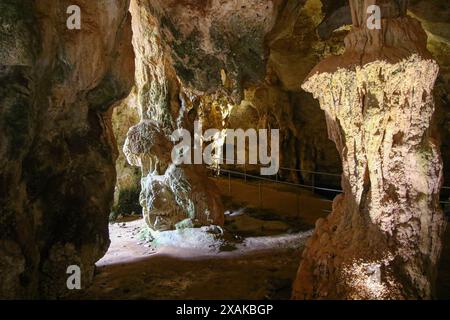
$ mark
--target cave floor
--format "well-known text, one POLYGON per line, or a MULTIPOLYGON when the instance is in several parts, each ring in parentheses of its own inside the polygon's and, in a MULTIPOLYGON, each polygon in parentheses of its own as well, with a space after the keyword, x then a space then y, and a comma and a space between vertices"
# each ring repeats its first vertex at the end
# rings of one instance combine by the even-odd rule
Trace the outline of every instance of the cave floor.
MULTIPOLYGON (((141 217, 127 217, 110 225, 110 234, 111 244, 107 253, 97 264, 97 268, 93 283, 90 287, 70 295, 68 299, 87 299, 91 300, 116 299, 124 300, 133 299, 186 299, 190 300, 205 299, 221 300, 226 299, 248 299, 252 300, 275 299, 289 299, 292 285, 300 262, 301 250, 317 218, 326 216, 331 204, 310 192, 272 184, 265 184, 262 191, 263 199, 261 204, 259 193, 259 185, 255 182, 244 182, 240 180, 232 180, 231 194, 229 191, 229 181, 225 179, 215 179, 216 184, 225 196, 224 201, 227 208, 225 232, 227 238, 231 239, 226 245, 216 246, 211 238, 203 238, 204 233, 195 233, 195 240, 201 244, 196 245, 185 238, 179 238, 176 232, 171 234, 169 242, 162 242, 157 246, 142 240, 140 233, 145 225, 141 217)), ((438 297, 447 300, 450 296, 450 232, 447 231, 444 240, 444 250, 440 266, 438 280, 438 297)))
POLYGON ((144 223, 140 217, 128 217, 110 225, 110 233, 111 245, 106 255, 98 262, 93 284, 88 288, 70 295, 69 299, 289 299, 291 292, 291 286, 295 277, 304 243, 319 216, 325 216, 330 204, 307 190, 303 191, 283 186, 267 183, 262 186, 262 197, 263 201, 259 201, 259 186, 257 182, 246 182, 239 180, 232 180, 232 188, 229 194, 229 179, 214 179, 222 194, 227 209, 225 230, 227 239, 233 238, 225 244, 214 249, 210 238, 198 246, 189 246, 184 239, 178 239, 178 243, 155 246, 142 240, 140 236, 144 223))
POLYGON ((99 263, 93 285, 87 290, 71 298, 80 299, 257 299, 289 299, 291 288, 299 262, 301 248, 283 248, 250 252, 222 252, 218 254, 210 254, 188 249, 162 248, 156 250, 137 245, 132 238, 134 227, 143 220, 139 220, 125 225, 111 227, 116 236, 121 235, 121 240, 113 239, 112 248, 104 258, 99 263), (136 254, 131 258, 127 258, 125 254, 136 254))

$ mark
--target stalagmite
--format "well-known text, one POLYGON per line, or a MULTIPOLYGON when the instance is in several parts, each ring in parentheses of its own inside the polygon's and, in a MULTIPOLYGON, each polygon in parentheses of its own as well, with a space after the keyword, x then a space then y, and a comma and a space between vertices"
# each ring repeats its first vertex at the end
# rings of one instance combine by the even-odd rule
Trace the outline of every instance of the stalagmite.
POLYGON ((342 56, 328 58, 318 65, 303 84, 303 88, 317 98, 326 115, 330 138, 335 142, 341 156, 343 168, 342 185, 344 193, 335 199, 331 216, 317 222, 315 232, 307 244, 294 286, 293 299, 331 298, 350 299, 432 299, 437 263, 441 248, 441 237, 445 223, 439 204, 439 194, 442 181, 442 162, 438 144, 430 128, 435 108, 432 93, 439 67, 426 50, 426 35, 418 22, 406 16, 403 7, 396 11, 397 1, 360 1, 352 0, 350 4, 354 27, 345 40, 346 51, 342 56), (382 16, 382 29, 369 30, 365 25, 366 7, 372 4, 379 5, 390 14, 382 16))

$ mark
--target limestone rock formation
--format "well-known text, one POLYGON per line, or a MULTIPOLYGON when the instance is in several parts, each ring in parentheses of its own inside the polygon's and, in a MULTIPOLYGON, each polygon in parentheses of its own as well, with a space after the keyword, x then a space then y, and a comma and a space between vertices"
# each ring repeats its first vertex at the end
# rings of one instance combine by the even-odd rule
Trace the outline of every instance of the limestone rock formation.
POLYGON ((154 121, 146 120, 131 128, 124 146, 124 151, 130 164, 140 167, 142 171, 142 187, 140 202, 143 208, 143 215, 149 227, 157 232, 182 228, 209 225, 224 225, 224 209, 222 205, 219 192, 215 185, 208 179, 205 168, 201 165, 185 165, 177 166, 172 162, 171 155, 174 145, 165 135, 162 129, 154 121))
MULTIPOLYGON (((442 181, 442 162, 438 143, 430 129, 434 110, 433 89, 439 68, 426 49, 426 36, 417 21, 402 14, 383 18, 381 30, 369 30, 364 23, 365 11, 358 1, 350 1, 354 26, 346 39, 346 51, 342 56, 325 59, 313 71, 302 87, 317 98, 326 115, 330 138, 335 142, 342 159, 343 168, 342 185, 345 193, 335 199, 331 216, 317 222, 316 229, 305 250, 294 288, 293 298, 396 299, 431 298, 441 246, 440 238, 445 224, 439 203, 439 194, 442 181)), ((380 1, 385 6, 398 6, 395 1, 380 1)), ((366 6, 378 1, 365 1, 366 6)))
MULTIPOLYGON (((133 21, 134 46, 137 58, 136 62, 137 100, 142 120, 152 119, 167 137, 173 130, 180 127, 192 130, 194 120, 202 120, 205 130, 209 128, 225 129, 250 128, 280 128, 282 149, 281 162, 283 166, 310 170, 339 171, 337 152, 321 133, 325 132, 323 115, 309 111, 312 100, 304 96, 296 82, 300 71, 305 78, 309 70, 318 60, 314 48, 305 39, 305 34, 321 49, 331 46, 320 44, 314 33, 314 28, 320 21, 320 2, 310 1, 299 6, 295 1, 278 2, 266 1, 249 2, 229 1, 225 6, 218 1, 207 2, 143 1, 132 1, 131 10, 133 21), (301 163, 289 155, 301 153, 301 163), (301 45, 300 50, 293 46, 294 42, 301 45), (300 104, 305 110, 305 116, 299 108, 300 104), (297 92, 291 94, 285 89, 297 92), (269 41, 269 50, 265 47, 269 41)), ((280 173, 281 177, 297 181, 298 177, 295 172, 285 171, 280 173)), ((309 182, 311 175, 299 177, 309 182)), ((336 181, 322 181, 331 184, 336 181)))
MULTIPOLYGON (((408 15, 414 17, 420 21, 428 36, 428 43, 427 48, 432 54, 440 66, 440 71, 435 88, 436 114, 435 129, 440 137, 442 144, 441 150, 443 155, 445 181, 450 181, 450 149, 447 142, 450 141, 449 131, 450 107, 448 94, 450 86, 449 84, 450 66, 449 56, 450 46, 450 38, 448 18, 450 9, 447 3, 437 0, 409 0, 408 15)), ((351 13, 348 1, 344 0, 328 1, 322 0, 325 17, 318 27, 317 30, 322 39, 327 39, 343 28, 347 25, 351 24, 351 13)), ((400 10, 391 10, 394 14, 400 10)), ((449 197, 448 192, 443 194, 449 197)))
POLYGON ((270 1, 227 1, 226 5, 217 0, 204 2, 194 1, 179 2, 174 0, 168 1, 134 0, 131 4, 130 10, 133 16, 133 42, 137 58, 136 80, 142 117, 160 121, 167 121, 168 116, 154 115, 155 109, 170 112, 171 121, 176 121, 179 109, 178 95, 181 84, 184 89, 193 90, 195 94, 211 94, 219 91, 227 94, 238 103, 243 99, 243 83, 258 83, 264 78, 268 52, 264 45, 264 39, 275 22, 277 12, 275 4, 270 1))
POLYGON ((78 265, 82 272, 82 286, 87 286, 94 273, 94 263, 103 256, 109 246, 108 219, 114 191, 115 173, 114 164, 117 153, 111 126, 111 105, 128 95, 133 79, 133 53, 131 45, 131 26, 127 0, 76 1, 81 10, 81 30, 69 30, 66 25, 68 5, 66 1, 21 1, 5 0, 0 2, 0 222, 0 298, 56 297, 66 292, 67 266, 78 265))
MULTIPOLYGON (((186 128, 191 130, 195 119, 190 118, 181 97, 185 95, 183 87, 189 87, 192 81, 200 88, 208 84, 213 85, 212 79, 208 79, 198 66, 201 60, 211 58, 215 52, 208 52, 196 46, 200 40, 199 31, 191 29, 186 23, 186 18, 191 23, 203 15, 196 16, 196 10, 208 10, 210 4, 199 4, 185 7, 174 1, 140 1, 136 0, 131 3, 130 11, 133 17, 133 44, 136 55, 136 71, 137 105, 141 119, 140 123, 130 129, 124 148, 129 163, 140 167, 142 172, 140 201, 146 221, 151 228, 158 231, 184 227, 214 224, 223 225, 224 212, 218 192, 202 166, 183 166, 175 167, 172 162, 171 155, 174 144, 169 137, 175 129, 186 128), (183 45, 192 46, 190 51, 181 55, 183 45), (199 73, 192 77, 184 77, 195 69, 199 73), (187 61, 187 53, 192 60, 187 61), (179 68, 191 68, 191 71, 179 68), (185 18, 178 18, 178 14, 185 18)), ((195 23, 199 27, 207 24, 214 14, 204 16, 206 21, 195 23)), ((220 69, 207 70, 207 74, 220 76, 220 69)), ((211 43, 206 43, 211 46, 208 50, 215 48, 211 43)), ((219 64, 211 64, 212 67, 219 67, 219 64)), ((217 9, 217 4, 212 7, 217 9)))
POLYGON ((143 1, 159 18, 161 39, 167 53, 169 53, 176 73, 185 87, 191 88, 203 93, 214 93, 219 90, 229 94, 237 104, 242 100, 244 83, 258 83, 264 77, 268 51, 265 45, 265 37, 271 30, 276 20, 278 1, 256 0, 230 0, 225 2, 220 0, 204 1, 184 1, 171 0, 167 1, 143 1))

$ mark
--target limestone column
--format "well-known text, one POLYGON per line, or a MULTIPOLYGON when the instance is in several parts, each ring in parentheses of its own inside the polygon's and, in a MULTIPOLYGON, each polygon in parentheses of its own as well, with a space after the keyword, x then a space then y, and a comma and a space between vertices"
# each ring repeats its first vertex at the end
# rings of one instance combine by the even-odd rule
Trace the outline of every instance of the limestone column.
POLYGON ((147 225, 154 231, 163 231, 195 227, 224 224, 224 211, 219 191, 213 182, 208 178, 207 170, 202 164, 177 166, 172 162, 171 155, 175 143, 169 138, 175 129, 190 128, 191 124, 186 115, 186 111, 180 98, 182 94, 182 85, 174 68, 162 35, 162 25, 169 23, 167 17, 162 16, 161 2, 131 0, 130 12, 132 16, 133 38, 133 45, 136 57, 136 99, 140 116, 140 122, 129 129, 123 150, 129 163, 140 168, 142 172, 140 202, 147 225))
POLYGON ((344 193, 334 200, 332 213, 326 218, 318 221, 313 235, 307 244, 294 286, 293 298, 298 299, 427 299, 432 298, 436 269, 441 249, 441 235, 446 224, 439 203, 439 194, 442 181, 442 161, 438 144, 430 128, 435 109, 432 92, 439 68, 426 49, 427 37, 419 22, 405 15, 405 1, 383 0, 350 0, 354 27, 345 40, 346 52, 341 56, 328 58, 317 66, 303 84, 303 89, 313 94, 326 114, 329 136, 335 142, 341 157, 343 167, 342 186, 344 193), (366 23, 369 16, 366 9, 371 3, 382 7, 381 29, 369 30, 366 23))

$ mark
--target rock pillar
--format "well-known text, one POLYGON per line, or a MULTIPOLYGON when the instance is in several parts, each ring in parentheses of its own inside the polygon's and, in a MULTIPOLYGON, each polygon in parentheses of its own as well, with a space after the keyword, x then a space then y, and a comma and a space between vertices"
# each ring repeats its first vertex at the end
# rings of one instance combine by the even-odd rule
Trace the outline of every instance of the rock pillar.
POLYGON ((294 286, 293 299, 428 299, 433 297, 433 284, 441 246, 441 237, 445 223, 439 203, 439 194, 442 181, 442 162, 438 143, 429 127, 435 110, 432 92, 439 68, 426 49, 426 35, 418 21, 406 16, 403 1, 351 0, 350 4, 354 27, 345 40, 346 50, 342 56, 329 58, 319 64, 303 84, 303 88, 319 100, 321 108, 326 114, 329 136, 336 143, 343 165, 342 186, 344 193, 335 198, 330 216, 317 222, 315 232, 307 244, 294 286), (374 3, 382 9, 381 29, 369 29, 365 22, 369 17, 366 8, 374 3))

